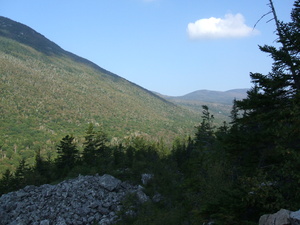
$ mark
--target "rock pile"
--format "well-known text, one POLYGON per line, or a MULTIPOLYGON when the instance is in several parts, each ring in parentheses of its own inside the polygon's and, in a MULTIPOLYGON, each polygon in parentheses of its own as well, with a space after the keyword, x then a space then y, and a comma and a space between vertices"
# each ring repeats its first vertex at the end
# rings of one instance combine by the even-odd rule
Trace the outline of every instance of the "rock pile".
POLYGON ((76 225, 101 224, 105 225, 110 224, 117 220, 117 213, 121 208, 121 202, 128 193, 135 193, 140 202, 146 202, 149 198, 142 191, 141 186, 133 186, 126 182, 122 182, 110 175, 105 175, 101 176, 98 175, 94 176, 79 176, 78 178, 64 181, 56 185, 52 185, 46 184, 39 187, 33 186, 27 186, 23 189, 0 196, 0 225, 23 225, 27 224, 38 225, 63 225, 72 224, 76 225))

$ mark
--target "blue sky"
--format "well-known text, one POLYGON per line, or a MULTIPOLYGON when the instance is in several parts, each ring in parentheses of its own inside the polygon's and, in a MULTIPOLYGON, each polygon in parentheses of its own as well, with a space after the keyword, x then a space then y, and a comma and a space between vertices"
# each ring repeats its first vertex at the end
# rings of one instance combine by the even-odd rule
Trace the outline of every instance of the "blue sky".
MULTIPOLYGON (((269 73, 272 61, 268 55, 259 51, 258 46, 266 44, 273 45, 276 38, 274 21, 266 22, 273 17, 269 14, 257 24, 256 29, 253 30, 253 26, 265 13, 269 12, 268 0, 226 0, 212 0, 206 1, 194 0, 65 0, 0 0, 0 15, 4 16, 27 25, 34 29, 66 50, 88 59, 100 66, 126 79, 152 91, 174 96, 184 95, 193 91, 204 89, 224 91, 236 88, 247 88, 251 87, 249 72, 269 73)), ((285 21, 289 21, 294 0, 273 0, 279 19, 285 21)))

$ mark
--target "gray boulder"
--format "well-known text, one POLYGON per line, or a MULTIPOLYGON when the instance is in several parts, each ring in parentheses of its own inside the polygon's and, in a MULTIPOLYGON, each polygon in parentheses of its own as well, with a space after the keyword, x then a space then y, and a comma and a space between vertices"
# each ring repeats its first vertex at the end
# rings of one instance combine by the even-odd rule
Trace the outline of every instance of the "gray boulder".
POLYGON ((152 174, 144 173, 146 174, 142 174, 142 176, 141 180, 143 185, 146 185, 153 179, 154 175, 152 174))
POLYGON ((293 212, 291 212, 290 217, 290 219, 291 225, 300 225, 300 210, 293 212))
POLYGON ((300 210, 294 212, 284 209, 282 209, 276 213, 272 214, 267 214, 260 217, 259 221, 259 225, 300 225, 300 210))
POLYGON ((290 221, 290 216, 291 212, 290 211, 285 209, 282 209, 276 213, 272 214, 267 214, 260 217, 259 221, 259 225, 287 225, 291 224, 290 221))
POLYGON ((122 182, 118 179, 113 177, 113 176, 106 174, 104 175, 100 178, 99 183, 101 186, 109 191, 112 191, 116 189, 121 183, 122 182))

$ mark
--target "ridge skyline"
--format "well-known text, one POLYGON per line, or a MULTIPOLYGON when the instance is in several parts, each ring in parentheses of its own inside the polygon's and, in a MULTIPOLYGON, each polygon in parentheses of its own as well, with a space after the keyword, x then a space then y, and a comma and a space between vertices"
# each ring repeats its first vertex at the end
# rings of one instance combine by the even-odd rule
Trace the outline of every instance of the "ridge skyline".
MULTIPOLYGON (((266 74, 271 70, 272 59, 264 54, 258 49, 258 45, 273 43, 276 38, 274 31, 275 27, 273 23, 266 23, 262 21, 256 27, 259 33, 245 37, 221 37, 214 39, 195 39, 189 37, 187 30, 190 23, 196 25, 198 21, 207 21, 211 18, 223 21, 230 19, 236 20, 247 27, 253 27, 257 20, 268 11, 267 1, 259 1, 243 3, 231 0, 220 4, 217 9, 212 1, 204 5, 200 1, 192 0, 189 4, 167 0, 159 0, 148 2, 137 0, 122 1, 117 4, 111 1, 96 1, 84 2, 76 1, 70 4, 56 0, 50 2, 37 4, 34 0, 23 2, 5 1, 0 10, 0 15, 7 17, 27 25, 38 31, 68 51, 87 59, 102 67, 119 75, 149 90, 172 96, 179 96, 201 89, 224 91, 236 88, 248 88, 252 85, 250 81, 249 72, 258 72, 266 74)), ((279 20, 288 21, 293 0, 281 1, 274 0, 279 20)))

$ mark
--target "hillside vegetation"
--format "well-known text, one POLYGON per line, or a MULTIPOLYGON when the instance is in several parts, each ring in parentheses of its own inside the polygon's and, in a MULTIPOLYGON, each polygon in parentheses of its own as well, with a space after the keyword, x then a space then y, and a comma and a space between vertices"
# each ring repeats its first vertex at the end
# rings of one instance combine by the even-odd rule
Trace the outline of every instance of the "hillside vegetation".
POLYGON ((111 137, 123 137, 138 132, 150 136, 154 139, 160 139, 163 134, 165 137, 172 138, 185 132, 190 132, 199 119, 200 115, 184 109, 157 96, 147 90, 101 68, 91 62, 65 51, 58 46, 30 28, 0 16, 0 95, 1 99, 0 112, 0 146, 1 151, 0 159, 1 163, 0 170, 12 164, 16 164, 22 158, 33 158, 35 153, 39 149, 44 153, 48 152, 50 156, 53 152, 53 145, 66 133, 74 134, 80 137, 85 131, 89 122, 99 126, 111 137))
POLYGON ((230 123, 230 115, 233 105, 234 99, 241 100, 247 97, 247 93, 248 89, 235 89, 231 90, 225 91, 220 91, 200 90, 181 96, 175 96, 177 97, 172 96, 160 95, 161 96, 169 101, 174 103, 178 105, 193 111, 196 113, 202 113, 202 106, 204 105, 208 106, 211 112, 215 118, 215 123, 219 125, 225 121, 230 123))
MULTIPOLYGON (((151 198, 142 204, 133 193, 122 204, 123 208, 118 214, 120 219, 117 224, 198 225, 253 225, 257 224, 261 215, 273 213, 281 209, 296 211, 300 209, 300 95, 300 0, 296 0, 291 15, 291 21, 286 23, 277 20, 274 8, 270 0, 271 11, 275 18, 279 47, 269 46, 260 46, 260 50, 270 55, 274 60, 272 69, 268 74, 250 73, 253 86, 247 93, 247 98, 234 101, 230 116, 231 120, 230 127, 226 122, 221 126, 215 127, 214 117, 207 106, 202 106, 201 123, 196 126, 192 136, 185 132, 170 145, 165 144, 171 136, 166 133, 157 141, 147 139, 143 135, 120 140, 114 144, 108 141, 106 131, 91 123, 83 136, 65 134, 57 144, 50 144, 57 154, 55 158, 47 158, 37 150, 35 156, 34 164, 30 167, 25 160, 21 160, 15 171, 6 170, 0 181, 0 195, 30 185, 40 185, 46 183, 53 183, 79 175, 110 174, 120 179, 136 185, 143 185, 145 194, 151 198), (147 184, 141 182, 141 175, 146 174, 150 179, 147 184)), ((43 138, 45 134, 55 135, 56 130, 72 129, 86 122, 73 109, 71 105, 81 101, 85 108, 90 105, 82 100, 77 92, 84 94, 86 90, 76 88, 71 95, 66 97, 67 101, 60 95, 57 105, 46 99, 58 92, 69 94, 64 90, 77 85, 83 89, 82 83, 93 86, 80 77, 83 64, 77 64, 72 68, 73 74, 66 69, 62 69, 54 76, 60 78, 53 84, 48 74, 35 82, 46 80, 51 91, 47 91, 47 97, 36 96, 40 101, 31 100, 25 104, 35 104, 36 110, 18 107, 27 99, 18 94, 19 86, 15 86, 7 77, 16 76, 24 83, 34 84, 35 79, 25 79, 21 76, 6 74, 3 84, 7 85, 2 96, 8 96, 10 101, 3 97, 2 101, 14 110, 6 111, 6 107, 0 108, 4 112, 2 121, 6 123, 7 134, 15 135, 15 143, 20 138, 16 134, 25 130, 43 138), (55 111, 61 115, 48 115, 48 105, 42 104, 43 100, 63 108, 55 111), (55 118, 57 123, 48 123, 54 127, 40 127, 49 118, 55 118), (18 116, 10 120, 9 114, 18 116), (20 130, 14 131, 15 126, 20 130), (69 80, 66 84, 64 78, 69 80), (73 79, 67 78, 72 75, 73 79), (55 89, 57 84, 60 88, 55 89)), ((133 99, 150 112, 151 117, 159 121, 150 120, 157 129, 179 127, 185 117, 184 110, 178 112, 176 106, 145 92, 139 92, 140 88, 133 89, 146 100, 144 104, 137 98, 133 99), (147 108, 147 102, 151 102, 153 109, 147 108), (178 126, 170 122, 178 119, 178 126), (157 116, 156 109, 164 110, 157 116)), ((60 60, 51 61, 53 57, 46 56, 47 68, 38 67, 40 60, 25 66, 34 57, 26 57, 16 50, 18 56, 3 54, 2 59, 11 58, 17 63, 8 60, 18 73, 27 77, 42 69, 48 71, 52 64, 57 68, 70 68, 66 58, 61 56, 60 60)), ((115 92, 104 96, 112 96, 117 102, 117 97, 130 92, 123 80, 112 82, 108 75, 100 80, 108 79, 111 86, 117 82, 123 89, 117 88, 115 92)), ((21 92, 43 93, 37 88, 27 89, 21 88, 21 92)), ((92 76, 96 83, 99 76, 86 70, 86 77, 92 76)), ((22 46, 27 55, 36 54, 36 50, 25 51, 29 46, 22 46)), ((133 109, 139 108, 128 100, 134 100, 129 97, 126 101, 133 109)), ((15 208, 17 204, 4 207, 8 210, 15 208)), ((100 103, 91 99, 93 106, 100 103)), ((89 113, 95 117, 97 113, 93 111, 89 113)), ((133 117, 132 111, 128 109, 128 114, 133 117)), ((78 107, 83 116, 84 110, 78 107)), ((63 216, 63 213, 58 212, 58 216, 63 216)), ((145 124, 138 124, 144 128, 145 124)), ((29 137, 25 132, 24 137, 29 137)))
POLYGON ((232 105, 233 103, 233 99, 240 100, 241 100, 247 97, 247 93, 248 89, 234 89, 226 91, 221 91, 201 90, 195 91, 185 95, 176 97, 168 97, 168 99, 177 99, 189 101, 198 101, 200 100, 207 103, 217 103, 221 104, 232 105))

